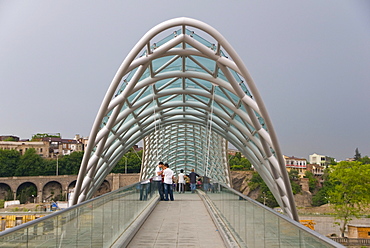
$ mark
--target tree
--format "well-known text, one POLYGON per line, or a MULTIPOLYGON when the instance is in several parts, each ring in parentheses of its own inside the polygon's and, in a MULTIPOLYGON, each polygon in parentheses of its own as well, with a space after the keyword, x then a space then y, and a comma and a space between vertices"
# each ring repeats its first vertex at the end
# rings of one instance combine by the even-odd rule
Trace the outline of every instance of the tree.
POLYGON ((250 170, 251 168, 251 164, 249 160, 244 157, 242 157, 240 152, 238 152, 234 155, 229 155, 229 165, 232 171, 233 170, 250 170))
MULTIPOLYGON (((331 204, 336 212, 336 218, 342 220, 343 224, 340 228, 343 238, 347 223, 354 217, 359 218, 363 210, 370 202, 370 164, 365 165, 357 161, 351 162, 343 161, 336 164, 338 165, 330 167, 330 180, 333 186, 327 193, 331 204)), ((341 225, 337 221, 336 224, 341 225)))
POLYGON ((14 175, 14 172, 18 165, 20 158, 21 157, 19 152, 15 150, 4 150, 0 149, 0 176, 3 177, 10 177, 14 175))
POLYGON ((83 152, 79 152, 75 151, 77 152, 73 152, 69 155, 64 156, 60 157, 59 162, 59 174, 62 175, 77 175, 79 171, 83 156, 84 153, 83 152))
POLYGON ((360 161, 361 159, 361 152, 360 154, 357 147, 355 150, 354 160, 356 161, 360 161))
POLYGON ((320 206, 328 203, 329 202, 328 191, 332 189, 334 186, 330 179, 329 173, 329 169, 325 169, 322 178, 324 182, 323 181, 323 185, 318 191, 312 198, 312 205, 315 206, 320 206))
POLYGON ((44 164, 44 159, 39 156, 34 148, 29 148, 25 153, 20 159, 19 164, 15 171, 15 176, 38 176, 43 174, 44 164))
POLYGON ((260 175, 256 172, 254 172, 253 175, 248 184, 251 190, 259 190, 259 194, 256 200, 259 202, 264 204, 272 208, 279 206, 272 193, 260 175))
POLYGON ((288 174, 290 181, 292 189, 294 195, 299 193, 301 192, 301 188, 299 182, 299 172, 296 170, 290 170, 288 173, 288 174))
POLYGON ((143 151, 140 151, 136 152, 132 150, 128 152, 118 161, 118 162, 111 172, 114 173, 125 173, 125 172, 127 168, 127 173, 140 173, 141 165, 141 160, 143 151))
POLYGON ((368 156, 364 156, 366 157, 363 157, 360 161, 364 164, 370 164, 370 158, 368 156))
POLYGON ((309 189, 312 194, 316 188, 317 183, 318 181, 315 177, 313 173, 310 171, 306 171, 305 174, 304 178, 308 178, 309 180, 309 189))
POLYGON ((43 138, 48 137, 53 138, 51 137, 56 138, 61 138, 61 137, 60 133, 54 134, 42 133, 38 133, 34 135, 33 135, 31 139, 31 141, 41 140, 43 138))

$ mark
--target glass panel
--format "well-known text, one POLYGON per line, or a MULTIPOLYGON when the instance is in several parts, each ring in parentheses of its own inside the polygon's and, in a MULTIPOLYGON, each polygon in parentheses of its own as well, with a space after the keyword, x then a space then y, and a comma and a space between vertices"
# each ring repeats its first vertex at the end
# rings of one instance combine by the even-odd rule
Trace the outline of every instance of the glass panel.
POLYGON ((28 223, 13 228, 0 233, 0 239, 1 247, 102 247, 109 246, 113 243, 147 206, 153 196, 158 196, 151 192, 151 185, 137 183, 75 206, 71 208, 60 211, 39 219, 30 224, 28 223))
POLYGON ((210 199, 213 205, 219 212, 224 223, 228 225, 228 230, 230 230, 235 240, 242 247, 277 247, 336 247, 340 245, 321 235, 316 235, 305 230, 303 226, 279 214, 257 202, 216 181, 211 180, 211 190, 207 192, 206 197, 210 199))

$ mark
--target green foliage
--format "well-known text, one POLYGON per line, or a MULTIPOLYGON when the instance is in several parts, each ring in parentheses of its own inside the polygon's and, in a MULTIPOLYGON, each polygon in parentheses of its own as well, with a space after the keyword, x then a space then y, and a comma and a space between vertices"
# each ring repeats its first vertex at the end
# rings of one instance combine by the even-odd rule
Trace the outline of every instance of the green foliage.
POLYGON ((232 165, 230 169, 233 171, 241 171, 245 170, 244 166, 242 165, 232 165))
POLYGON ((261 176, 256 172, 254 172, 251 179, 249 180, 248 185, 251 191, 255 190, 263 184, 264 182, 261 176))
POLYGON ((0 173, 1 177, 11 177, 16 169, 19 163, 20 159, 21 156, 19 152, 15 150, 4 150, 0 149, 0 173))
POLYGON ((84 153, 82 152, 74 152, 69 155, 63 156, 59 158, 59 164, 58 166, 60 175, 77 175, 79 171, 83 156, 84 153))
POLYGON ((15 171, 15 176, 36 176, 40 175, 41 168, 43 168, 44 162, 43 158, 39 156, 34 148, 29 148, 25 153, 20 159, 19 164, 15 171))
POLYGON ((370 179, 370 164, 363 164, 357 161, 351 162, 343 161, 334 166, 332 166, 330 170, 330 180, 333 186, 327 193, 331 203, 336 211, 336 218, 343 220, 343 224, 341 228, 342 236, 344 235, 345 228, 348 222, 354 217, 359 218, 363 210, 370 202, 370 189, 369 185, 370 179))
POLYGON ((229 163, 231 170, 243 170, 241 171, 251 170, 251 164, 248 159, 247 159, 244 157, 242 157, 240 152, 238 152, 234 155, 229 155, 229 163))
POLYGON ((125 170, 127 164, 127 173, 140 173, 141 165, 141 160, 143 151, 140 151, 136 152, 132 150, 128 152, 119 160, 119 161, 115 167, 113 168, 112 173, 125 173, 125 170))
POLYGON ((10 137, 3 140, 4 141, 17 141, 17 139, 13 137, 10 137))
POLYGON ((325 169, 324 173, 322 177, 322 178, 324 181, 323 185, 318 191, 312 198, 312 205, 315 206, 320 206, 329 203, 329 200, 328 191, 332 189, 334 186, 331 180, 330 179, 329 169, 325 169))
POLYGON ((316 194, 312 196, 312 205, 315 206, 320 206, 325 204, 328 203, 327 193, 327 189, 324 187, 320 189, 316 194))
MULTIPOLYGON (((4 150, 0 149, 0 177, 25 176, 45 176, 56 175, 57 161, 58 163, 58 175, 76 175, 78 174, 83 157, 84 152, 74 152, 69 155, 60 156, 56 159, 43 158, 37 154, 35 149, 29 148, 22 156, 17 150, 4 150)), ((136 152, 131 149, 117 164, 115 168, 111 171, 114 173, 125 173, 126 158, 127 160, 127 173, 140 173, 141 165, 141 160, 143 151, 136 152)))
POLYGON ((38 133, 34 135, 33 135, 31 139, 31 141, 39 140, 46 137, 57 138, 61 138, 61 137, 60 133, 54 134, 42 133, 38 133))
POLYGON ((0 200, 0 208, 4 208, 4 206, 5 200, 0 200))
POLYGON ((37 190, 35 185, 31 184, 24 184, 18 189, 17 194, 17 199, 20 200, 20 203, 23 204, 27 202, 31 202, 33 198, 32 199, 32 195, 36 196, 37 194, 37 190))
POLYGON ((315 190, 318 182, 317 177, 316 179, 312 172, 308 171, 306 171, 305 174, 304 178, 308 178, 309 180, 309 189, 311 193, 312 191, 312 194, 315 190))
POLYGON ((360 161, 361 159, 361 152, 360 154, 358 148, 356 148, 355 151, 354 160, 356 161, 360 161))
POLYGON ((360 162, 362 162, 364 164, 370 164, 370 158, 367 156, 366 156, 362 158, 361 157, 360 162))
POLYGON ((301 192, 301 188, 299 182, 299 172, 296 170, 290 170, 288 173, 288 174, 290 181, 292 189, 294 195, 299 193, 301 192))
POLYGON ((271 208, 273 208, 279 206, 273 195, 266 184, 263 180, 261 176, 256 172, 254 172, 251 179, 248 184, 248 185, 252 191, 253 190, 259 189, 259 195, 256 200, 261 203, 264 203, 271 208))

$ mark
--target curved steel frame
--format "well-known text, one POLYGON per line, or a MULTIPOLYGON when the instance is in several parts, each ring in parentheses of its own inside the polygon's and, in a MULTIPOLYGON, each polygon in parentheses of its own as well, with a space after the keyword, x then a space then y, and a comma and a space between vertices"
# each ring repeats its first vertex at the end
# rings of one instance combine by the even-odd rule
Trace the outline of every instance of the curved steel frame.
POLYGON ((73 201, 75 203, 90 199, 106 176, 129 149, 144 138, 144 150, 141 179, 152 177, 154 168, 158 160, 164 160, 176 169, 183 168, 187 171, 194 167, 201 174, 230 184, 226 153, 227 141, 234 145, 250 161, 266 183, 282 208, 291 218, 298 220, 295 204, 288 176, 275 132, 266 109, 253 80, 244 64, 232 47, 220 33, 210 26, 197 20, 182 17, 170 20, 157 25, 144 35, 127 56, 118 70, 104 98, 91 131, 87 148, 80 168, 73 201), (155 44, 152 40, 163 35, 164 31, 171 34, 155 44))

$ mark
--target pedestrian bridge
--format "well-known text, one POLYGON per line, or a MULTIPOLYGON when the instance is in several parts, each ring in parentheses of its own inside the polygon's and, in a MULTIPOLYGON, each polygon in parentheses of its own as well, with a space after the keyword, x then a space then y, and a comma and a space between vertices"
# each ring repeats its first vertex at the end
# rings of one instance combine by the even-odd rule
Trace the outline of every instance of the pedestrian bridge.
POLYGON ((302 225, 285 215, 276 212, 228 187, 222 183, 213 183, 212 191, 205 192, 200 189, 195 193, 175 194, 175 201, 159 201, 158 193, 151 184, 137 183, 106 194, 44 217, 4 231, 0 233, 0 247, 7 247, 250 247, 337 247, 344 247, 328 238, 321 235, 302 225))
POLYGON ((202 247, 339 247, 339 245, 299 224, 294 198, 282 153, 270 117, 254 82, 243 62, 234 49, 216 29, 200 21, 183 17, 164 22, 149 30, 134 47, 120 66, 107 91, 93 125, 78 176, 72 201, 75 205, 65 210, 1 233, 0 237, 1 245, 7 247, 202 247), (145 142, 140 176, 142 180, 152 178, 158 161, 168 162, 173 170, 183 169, 187 173, 193 169, 199 174, 213 180, 213 191, 205 193, 200 190, 195 194, 177 195, 174 202, 158 202, 158 196, 152 190, 151 185, 138 183, 93 199, 94 194, 114 167, 131 147, 141 141, 145 142), (230 143, 248 159, 267 185, 285 214, 277 213, 231 189, 227 150, 230 143))

